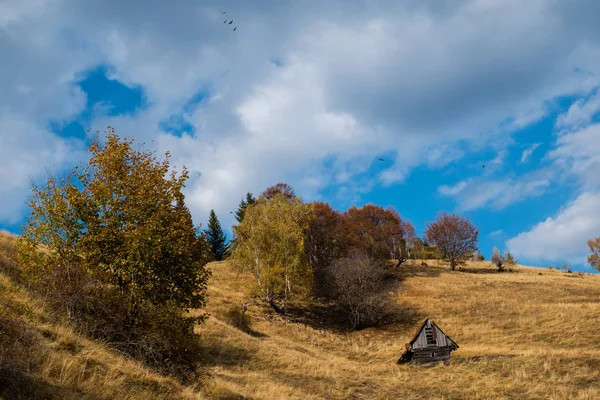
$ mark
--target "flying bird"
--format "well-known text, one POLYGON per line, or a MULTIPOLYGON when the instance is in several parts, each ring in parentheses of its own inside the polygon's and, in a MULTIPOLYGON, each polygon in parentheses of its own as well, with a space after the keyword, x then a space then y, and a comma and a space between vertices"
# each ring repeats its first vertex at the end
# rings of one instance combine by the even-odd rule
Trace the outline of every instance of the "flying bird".
POLYGON ((386 161, 384 159, 377 157, 376 158, 381 161, 386 161))
POLYGON ((237 27, 236 27, 232 30, 235 31, 236 31, 237 27))
POLYGON ((482 168, 486 167, 484 166, 486 165, 482 165, 482 168))
POLYGON ((223 23, 223 24, 227 23, 227 21, 226 19, 223 23))
POLYGON ((226 12, 221 13, 224 14, 226 14, 226 12))
POLYGON ((230 211, 230 214, 234 213, 232 212, 234 211, 230 211))
POLYGON ((229 23, 229 25, 231 25, 233 21, 232 19, 229 23))

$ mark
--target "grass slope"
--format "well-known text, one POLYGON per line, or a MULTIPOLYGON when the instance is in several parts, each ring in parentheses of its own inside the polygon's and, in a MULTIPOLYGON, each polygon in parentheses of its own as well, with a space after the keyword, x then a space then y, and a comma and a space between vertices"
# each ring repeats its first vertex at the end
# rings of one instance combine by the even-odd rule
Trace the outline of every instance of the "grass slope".
POLYGON ((213 274, 210 286, 209 310, 212 316, 202 331, 207 361, 212 367, 214 380, 206 395, 211 398, 234 399, 369 399, 409 398, 416 399, 600 399, 600 336, 598 318, 600 314, 600 276, 573 274, 527 267, 516 267, 513 273, 499 273, 487 262, 471 263, 462 271, 450 272, 445 265, 430 261, 427 268, 411 260, 400 268, 401 291, 398 298, 405 311, 403 323, 380 329, 369 329, 357 332, 342 332, 338 329, 323 329, 316 320, 312 323, 292 322, 275 315, 259 303, 251 303, 248 313, 253 321, 253 335, 242 332, 225 322, 228 309, 243 302, 244 277, 237 275, 226 261, 212 264, 213 274), (424 368, 410 365, 396 365, 397 360, 418 326, 426 318, 432 318, 461 348, 452 353, 450 364, 424 368))
POLYGON ((401 287, 398 300, 402 307, 402 322, 383 328, 351 332, 344 330, 340 324, 330 324, 331 309, 313 307, 309 316, 297 313, 284 318, 275 314, 260 301, 251 301, 248 311, 252 322, 250 334, 240 330, 228 323, 230 310, 248 300, 244 295, 248 277, 238 275, 227 262, 212 263, 213 276, 209 284, 208 311, 213 315, 198 331, 201 335, 203 356, 213 378, 202 393, 154 373, 135 362, 122 357, 101 344, 78 336, 67 327, 53 324, 43 305, 6 277, 14 268, 14 237, 0 233, 0 286, 0 398, 14 399, 15 387, 20 389, 21 398, 56 399, 384 399, 397 398, 430 399, 600 399, 600 338, 598 318, 600 314, 600 276, 571 274, 556 270, 516 267, 513 273, 497 273, 488 262, 470 263, 464 271, 450 272, 444 263, 428 261, 429 267, 411 260, 400 267, 397 273, 401 287), (416 328, 426 318, 432 318, 461 348, 452 354, 450 364, 424 368, 396 363, 416 328))
MULTIPOLYGON (((191 388, 183 387, 173 380, 153 373, 138 363, 121 356, 100 343, 80 337, 67 327, 53 323, 42 303, 30 297, 26 290, 16 285, 4 274, 0 273, 0 399, 12 400, 25 399, 78 399, 99 400, 126 399, 130 400, 167 399, 197 399, 205 398, 191 388)), ((14 271, 14 237, 0 231, 0 270, 6 272, 14 271)))

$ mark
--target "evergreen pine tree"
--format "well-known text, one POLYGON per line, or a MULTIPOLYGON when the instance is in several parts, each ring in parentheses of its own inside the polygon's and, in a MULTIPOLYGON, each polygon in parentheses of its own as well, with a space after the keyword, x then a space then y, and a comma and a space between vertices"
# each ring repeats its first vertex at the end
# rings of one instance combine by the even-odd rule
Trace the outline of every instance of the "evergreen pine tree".
POLYGON ((220 223, 218 219, 214 210, 211 210, 209 217, 207 235, 207 239, 211 250, 213 261, 223 261, 227 248, 226 243, 226 237, 223 231, 220 223))
POLYGON ((240 224, 243 220, 245 212, 247 206, 255 203, 256 199, 253 197, 252 193, 248 192, 246 196, 246 200, 242 199, 238 208, 235 215, 238 222, 240 224))
POLYGON ((241 223, 244 217, 245 210, 247 206, 247 203, 242 199, 235 214, 235 217, 239 224, 240 223, 241 223))

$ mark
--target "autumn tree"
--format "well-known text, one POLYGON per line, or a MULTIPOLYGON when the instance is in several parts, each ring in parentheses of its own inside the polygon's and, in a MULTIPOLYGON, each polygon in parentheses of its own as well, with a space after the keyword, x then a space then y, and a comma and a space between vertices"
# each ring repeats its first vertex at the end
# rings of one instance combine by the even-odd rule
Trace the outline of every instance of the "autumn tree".
POLYGON ((216 261, 222 261, 224 258, 227 249, 226 244, 226 237, 223 231, 220 223, 215 212, 211 209, 208 222, 206 234, 206 238, 211 251, 211 260, 216 261))
POLYGON ((590 256, 588 256, 587 260, 590 265, 594 268, 600 271, 600 237, 597 238, 589 241, 587 243, 590 249, 590 256))
MULTIPOLYGON (((82 265, 81 270, 102 283, 98 287, 115 288, 116 297, 112 296, 123 311, 120 322, 126 331, 133 331, 144 306, 175 308, 177 316, 191 308, 202 308, 205 303, 206 286, 209 274, 205 267, 207 259, 207 247, 203 237, 193 223, 181 192, 188 175, 185 167, 178 177, 175 170, 167 177, 170 168, 168 151, 164 161, 159 162, 152 153, 133 150, 133 140, 121 140, 110 126, 103 145, 97 136, 88 147, 91 157, 87 166, 76 168, 73 174, 79 182, 49 180, 46 189, 34 188, 30 219, 25 227, 20 248, 20 257, 26 269, 43 268, 35 276, 40 280, 51 274, 60 274, 69 277, 73 265, 82 265), (36 250, 43 246, 42 253, 36 250)), ((203 317, 185 318, 190 334, 194 322, 201 322, 203 317)))
POLYGON ((329 203, 317 202, 309 204, 312 206, 314 214, 310 220, 306 234, 305 247, 308 258, 313 274, 313 287, 315 295, 327 297, 330 293, 329 289, 327 285, 329 281, 328 273, 334 261, 339 258, 342 250, 343 243, 339 237, 338 228, 340 221, 340 213, 330 207, 329 203))
POLYGON ((467 219, 453 214, 440 213, 435 222, 426 224, 427 226, 425 236, 427 242, 436 246, 440 250, 444 257, 450 264, 451 270, 455 270, 456 266, 468 259, 469 255, 478 250, 477 243, 479 230, 467 219))
POLYGON ((269 187, 262 192, 259 197, 262 197, 268 199, 272 198, 279 194, 283 195, 287 199, 292 199, 296 197, 294 190, 291 186, 286 183, 281 182, 269 187))
POLYGON ((83 294, 82 290, 89 279, 84 267, 84 262, 79 244, 84 232, 84 224, 77 217, 73 201, 79 193, 70 176, 60 179, 49 175, 46 187, 41 188, 34 184, 32 188, 32 195, 29 203, 30 213, 17 242, 17 258, 24 271, 25 277, 34 290, 38 291, 47 301, 57 308, 65 311, 69 318, 73 317, 83 294))
POLYGON ((392 208, 384 209, 379 206, 369 204, 359 208, 352 206, 341 216, 340 230, 342 239, 346 245, 344 251, 345 256, 357 251, 377 260, 388 260, 393 259, 397 260, 399 266, 406 258, 407 253, 406 246, 406 227, 413 229, 411 225, 404 223, 397 212, 392 208))
POLYGON ((252 274, 264 299, 278 312, 285 311, 286 305, 294 293, 307 293, 310 288, 312 277, 305 250, 304 237, 312 212, 312 208, 302 203, 301 198, 288 198, 282 194, 277 194, 272 197, 260 197, 255 204, 247 207, 244 219, 239 225, 234 227, 237 243, 233 256, 235 264, 242 270, 252 274))
POLYGON ((505 257, 500 253, 497 247, 495 247, 494 246, 492 255, 491 260, 496 266, 499 272, 505 271, 504 270, 504 265, 506 261, 505 257))

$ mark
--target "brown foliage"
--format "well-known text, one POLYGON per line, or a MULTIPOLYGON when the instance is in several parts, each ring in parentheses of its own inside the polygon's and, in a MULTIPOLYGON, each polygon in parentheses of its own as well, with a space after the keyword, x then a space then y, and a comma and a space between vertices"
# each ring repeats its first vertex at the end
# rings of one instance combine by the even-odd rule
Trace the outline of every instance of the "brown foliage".
POLYGON ((262 192, 259 197, 264 197, 262 198, 270 199, 274 197, 278 194, 282 194, 286 199, 292 199, 296 196, 294 190, 291 186, 286 183, 281 182, 269 187, 262 192))
POLYGON ((450 263, 451 270, 455 270, 457 265, 467 260, 472 253, 478 250, 477 243, 479 230, 467 219, 454 214, 450 214, 440 213, 435 222, 426 224, 425 241, 438 247, 443 254, 445 259, 450 263))
POLYGON ((320 296, 327 296, 328 292, 327 285, 327 272, 332 263, 340 256, 342 242, 339 236, 338 228, 340 221, 340 213, 330 207, 328 203, 316 202, 311 204, 314 213, 307 230, 305 243, 305 247, 313 273, 313 290, 315 295, 320 296))
POLYGON ((385 209, 369 203, 361 208, 351 207, 341 215, 340 234, 345 244, 342 250, 344 256, 349 256, 352 252, 357 251, 377 260, 388 260, 392 258, 398 260, 399 264, 406 259, 406 228, 415 233, 409 223, 403 222, 398 213, 392 208, 385 209))
POLYGON ((336 261, 329 272, 330 283, 336 303, 347 313, 350 323, 355 330, 387 322, 392 315, 396 304, 389 284, 385 267, 382 262, 362 254, 356 253, 348 257, 336 261))
POLYGON ((590 253, 591 253, 587 260, 590 265, 594 268, 600 271, 600 237, 590 240, 587 243, 590 249, 590 253))

